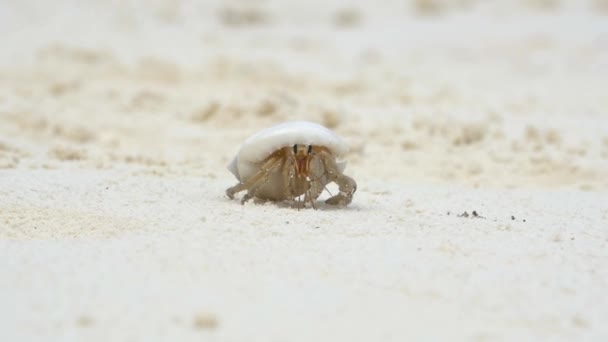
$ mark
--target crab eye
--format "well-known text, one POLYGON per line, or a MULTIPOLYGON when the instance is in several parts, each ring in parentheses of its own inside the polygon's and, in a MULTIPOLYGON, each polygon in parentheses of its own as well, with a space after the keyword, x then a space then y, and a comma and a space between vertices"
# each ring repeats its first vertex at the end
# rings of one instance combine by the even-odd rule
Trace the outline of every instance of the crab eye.
POLYGON ((311 154, 312 152, 312 145, 309 145, 308 148, 308 154, 311 154))
POLYGON ((296 154, 297 154, 297 144, 294 144, 293 147, 293 153, 296 154))

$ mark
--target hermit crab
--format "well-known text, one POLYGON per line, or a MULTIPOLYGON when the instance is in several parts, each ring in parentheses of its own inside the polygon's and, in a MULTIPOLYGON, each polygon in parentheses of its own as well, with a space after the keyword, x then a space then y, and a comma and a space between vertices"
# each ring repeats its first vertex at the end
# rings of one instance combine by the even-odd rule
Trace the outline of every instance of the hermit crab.
POLYGON ((236 156, 227 167, 240 182, 226 190, 227 196, 232 199, 236 193, 247 190, 241 199, 242 204, 253 198, 275 201, 285 201, 302 207, 309 203, 315 209, 315 202, 329 183, 333 182, 338 185, 338 193, 324 201, 331 205, 345 206, 351 203, 356 187, 356 182, 350 177, 343 174, 346 163, 340 160, 349 149, 341 138, 327 128, 315 123, 303 121, 281 123, 263 130, 245 140, 236 156))

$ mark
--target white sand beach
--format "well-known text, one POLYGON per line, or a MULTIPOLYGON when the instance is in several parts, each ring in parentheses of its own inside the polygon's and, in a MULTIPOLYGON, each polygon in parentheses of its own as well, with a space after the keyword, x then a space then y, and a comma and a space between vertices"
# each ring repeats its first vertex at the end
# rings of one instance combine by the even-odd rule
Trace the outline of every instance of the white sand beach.
POLYGON ((607 0, 440 1, 201 1, 63 1, 5 1, 0 4, 0 237, 0 341, 514 341, 608 341, 608 16, 607 0), (326 205, 298 210, 279 203, 229 200, 224 191, 238 182, 225 167, 247 137, 261 129, 290 120, 310 120, 331 128, 350 145, 345 172, 359 183, 352 203, 343 209, 326 205))

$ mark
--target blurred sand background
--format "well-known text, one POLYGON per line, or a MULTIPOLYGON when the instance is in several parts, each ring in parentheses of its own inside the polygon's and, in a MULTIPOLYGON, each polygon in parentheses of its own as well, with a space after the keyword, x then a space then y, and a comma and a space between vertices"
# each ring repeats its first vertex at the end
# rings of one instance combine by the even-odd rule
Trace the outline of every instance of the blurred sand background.
POLYGON ((0 238, 0 341, 132 341, 167 340, 244 341, 565 340, 607 341, 608 332, 608 0, 543 0, 281 1, 1 1, 0 7, 0 238), (256 131, 282 121, 306 119, 324 124, 345 138, 351 147, 346 172, 360 184, 352 205, 343 209, 295 210, 271 203, 242 205, 225 197, 224 190, 237 182, 225 168, 243 140, 256 131))

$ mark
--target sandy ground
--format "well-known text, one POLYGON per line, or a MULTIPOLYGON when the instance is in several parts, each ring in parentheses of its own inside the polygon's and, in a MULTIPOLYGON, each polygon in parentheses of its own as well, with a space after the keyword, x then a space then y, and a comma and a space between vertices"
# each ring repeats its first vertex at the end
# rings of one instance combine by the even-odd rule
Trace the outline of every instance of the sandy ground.
POLYGON ((302 3, 263 0, 257 1, 37 2, 2 2, 0 8, 0 223, 0 341, 79 340, 94 341, 189 340, 234 341, 573 340, 604 341, 608 339, 608 1, 525 0, 519 1, 309 1, 302 3), (246 137, 277 122, 308 119, 335 129, 351 146, 346 172, 360 184, 352 205, 339 210, 319 203, 319 210, 297 210, 273 203, 241 204, 224 196, 225 189, 237 182, 225 167, 246 137))

